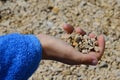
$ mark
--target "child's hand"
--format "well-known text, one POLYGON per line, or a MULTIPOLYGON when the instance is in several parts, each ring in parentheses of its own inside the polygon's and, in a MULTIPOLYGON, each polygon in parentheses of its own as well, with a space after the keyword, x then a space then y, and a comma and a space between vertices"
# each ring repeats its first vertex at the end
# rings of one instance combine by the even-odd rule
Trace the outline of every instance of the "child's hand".
MULTIPOLYGON (((98 38, 98 45, 100 49, 100 51, 98 52, 91 52, 87 54, 83 54, 76 50, 71 46, 69 45, 65 42, 59 39, 55 38, 54 37, 43 34, 40 34, 36 36, 39 38, 39 39, 42 45, 43 51, 42 55, 42 59, 53 60, 54 60, 65 63, 71 65, 77 65, 82 64, 91 65, 95 65, 99 62, 97 61, 100 60, 103 54, 105 46, 105 41, 103 36, 101 34, 98 38)), ((72 26, 68 25, 64 25, 63 28, 67 33, 72 33, 74 29, 72 26)), ((76 28, 75 31, 79 34, 84 35, 86 32, 79 28, 76 28)), ((88 35, 91 37, 92 37, 96 36, 93 34, 88 35)))

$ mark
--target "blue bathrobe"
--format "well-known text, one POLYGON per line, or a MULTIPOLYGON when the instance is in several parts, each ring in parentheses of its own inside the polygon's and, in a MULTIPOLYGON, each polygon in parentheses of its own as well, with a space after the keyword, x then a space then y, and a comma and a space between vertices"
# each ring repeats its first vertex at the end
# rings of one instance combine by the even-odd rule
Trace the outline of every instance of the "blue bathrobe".
POLYGON ((0 80, 28 80, 28 78, 32 75, 39 65, 40 59, 41 61, 42 53, 42 48, 40 42, 35 35, 25 35, 17 33, 12 33, 14 34, 9 34, 1 36, 0 37, 0 80))

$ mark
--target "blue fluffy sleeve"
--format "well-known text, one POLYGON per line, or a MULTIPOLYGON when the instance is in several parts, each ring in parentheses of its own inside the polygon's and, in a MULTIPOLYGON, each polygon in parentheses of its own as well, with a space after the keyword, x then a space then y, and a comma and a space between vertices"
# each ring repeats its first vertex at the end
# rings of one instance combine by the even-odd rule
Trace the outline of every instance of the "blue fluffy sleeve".
POLYGON ((41 61, 42 52, 42 48, 40 42, 36 37, 37 36, 31 35, 25 35, 16 33, 12 33, 14 34, 11 34, 0 36, 0 80, 27 80, 33 73, 37 68, 39 65, 40 59, 41 61))

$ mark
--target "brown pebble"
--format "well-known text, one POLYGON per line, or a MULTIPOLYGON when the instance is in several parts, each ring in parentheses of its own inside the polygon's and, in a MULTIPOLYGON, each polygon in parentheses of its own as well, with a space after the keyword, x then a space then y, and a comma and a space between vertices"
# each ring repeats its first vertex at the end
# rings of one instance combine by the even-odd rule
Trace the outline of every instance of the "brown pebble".
POLYGON ((72 46, 73 45, 74 46, 78 46, 78 43, 77 42, 73 42, 72 46))
POLYGON ((59 11, 59 8, 55 7, 52 9, 53 14, 54 12, 56 15, 59 11))

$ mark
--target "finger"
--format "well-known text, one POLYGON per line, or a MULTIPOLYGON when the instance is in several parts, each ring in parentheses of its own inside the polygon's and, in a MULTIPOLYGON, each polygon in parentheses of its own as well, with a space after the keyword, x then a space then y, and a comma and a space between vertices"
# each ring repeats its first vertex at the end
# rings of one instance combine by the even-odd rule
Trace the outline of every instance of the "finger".
POLYGON ((92 65, 96 65, 98 62, 97 58, 94 52, 92 52, 88 54, 76 53, 76 55, 77 55, 75 59, 76 59, 77 63, 79 64, 92 65))
POLYGON ((89 36, 91 38, 95 38, 97 36, 93 33, 90 33, 89 36))
POLYGON ((77 33, 81 35, 85 35, 86 33, 84 30, 79 27, 78 27, 75 29, 76 33, 77 33))
POLYGON ((105 40, 103 36, 104 35, 100 35, 98 38, 98 43, 99 51, 97 55, 97 56, 99 60, 102 56, 104 52, 105 46, 105 40))
POLYGON ((64 24, 63 27, 64 30, 68 33, 72 33, 74 29, 72 25, 68 24, 64 24))

